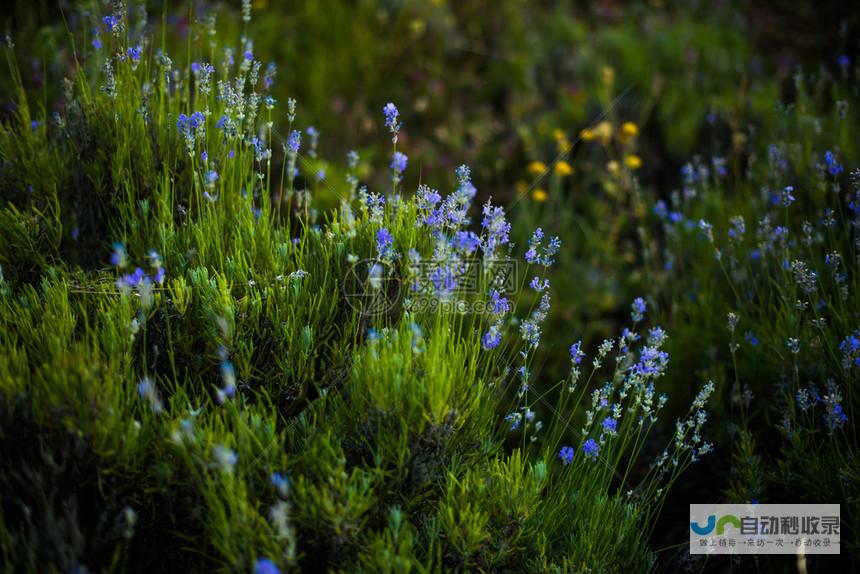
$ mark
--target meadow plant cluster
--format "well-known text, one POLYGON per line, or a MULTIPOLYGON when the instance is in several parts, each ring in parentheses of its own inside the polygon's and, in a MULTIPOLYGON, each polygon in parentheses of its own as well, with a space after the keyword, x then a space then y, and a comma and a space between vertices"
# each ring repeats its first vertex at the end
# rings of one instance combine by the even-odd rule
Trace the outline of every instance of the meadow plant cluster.
POLYGON ((717 383, 721 415, 726 419, 724 444, 732 444, 731 468, 724 494, 733 502, 833 500, 842 503, 845 539, 843 550, 856 555, 858 518, 858 442, 853 419, 858 410, 857 380, 858 277, 855 269, 860 255, 860 172, 856 167, 856 112, 842 76, 809 76, 798 70, 793 79, 795 102, 777 107, 776 130, 756 136, 743 165, 721 156, 694 158, 682 168, 682 189, 652 204, 646 243, 652 250, 654 275, 666 278, 652 295, 665 306, 679 340, 696 341, 696 354, 705 348, 713 349, 702 366, 717 383))
POLYGON ((250 2, 243 2, 244 31, 238 44, 221 44, 213 16, 207 36, 190 40, 184 54, 165 51, 169 28, 152 26, 146 15, 115 2, 112 14, 91 14, 82 35, 75 34, 59 101, 36 103, 25 90, 12 37, 4 48, 15 90, 15 108, 0 132, 2 211, 0 215, 0 436, 2 500, 0 558, 8 571, 131 571, 216 569, 265 573, 296 570, 429 571, 460 569, 543 571, 651 569, 655 562, 647 537, 669 489, 689 465, 713 448, 702 436, 712 384, 705 384, 657 458, 645 459, 642 449, 667 399, 659 389, 668 366, 665 330, 648 324, 645 301, 636 299, 627 329, 590 351, 577 342, 569 350, 570 375, 551 386, 538 386, 533 370, 544 322, 552 309, 547 271, 564 245, 538 227, 525 247, 512 244, 505 210, 489 200, 480 209, 468 166, 456 168, 456 187, 448 194, 402 185, 411 163, 397 135, 405 126, 394 102, 379 110, 378 120, 391 135, 390 185, 374 190, 362 184, 359 153, 325 162, 316 147, 326 135, 302 123, 301 102, 274 100, 277 67, 258 59, 246 30, 252 16, 250 2), (482 287, 465 298, 483 303, 481 313, 447 307, 413 309, 409 300, 421 293, 442 301, 459 295, 463 272, 475 268, 482 287), (493 273, 495 261, 524 257, 523 282, 506 292, 493 273), (341 197, 337 209, 318 210, 314 197, 323 186, 341 197))

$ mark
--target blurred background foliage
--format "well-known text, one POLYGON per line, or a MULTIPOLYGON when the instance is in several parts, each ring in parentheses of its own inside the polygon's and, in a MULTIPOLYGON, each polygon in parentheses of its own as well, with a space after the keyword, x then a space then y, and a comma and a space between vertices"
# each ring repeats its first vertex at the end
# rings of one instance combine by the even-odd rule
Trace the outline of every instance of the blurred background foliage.
MULTIPOLYGON (((527 214, 516 219, 515 238, 522 245, 540 220, 566 243, 563 290, 579 296, 566 299, 556 319, 579 322, 595 340, 613 331, 615 311, 646 283, 635 255, 636 231, 621 203, 590 201, 603 186, 594 182, 593 161, 577 135, 604 118, 635 123, 639 131, 635 151, 642 163, 636 174, 639 185, 657 187, 665 195, 680 184, 680 168, 696 153, 723 157, 739 173, 751 148, 745 144, 749 133, 774 129, 774 101, 791 93, 791 76, 799 65, 823 75, 838 75, 837 57, 857 49, 858 16, 843 1, 818 3, 725 1, 715 2, 534 2, 522 0, 482 1, 379 1, 330 2, 255 0, 249 32, 257 59, 278 64, 278 75, 272 93, 279 102, 293 96, 301 103, 297 123, 320 130, 320 156, 340 163, 349 149, 360 150, 369 186, 383 184, 385 176, 368 168, 387 163, 388 145, 376 118, 385 102, 397 101, 405 122, 399 145, 412 159, 404 184, 408 190, 422 181, 453 183, 453 168, 463 162, 471 166, 480 201, 490 197, 527 214), (551 180, 526 169, 532 160, 550 164, 563 158, 574 170, 561 199, 560 187, 550 191, 547 206, 541 201, 551 180), (568 148, 560 149, 560 133, 568 148)), ((42 106, 51 107, 74 63, 66 30, 83 31, 93 27, 110 3, 37 1, 5 3, 0 21, 16 38, 20 53, 32 56, 23 81, 42 106)), ((223 59, 205 52, 208 19, 215 14, 220 37, 241 37, 240 6, 238 2, 150 3, 148 11, 164 15, 164 21, 150 21, 154 47, 159 47, 161 23, 169 29, 167 54, 190 52, 191 60, 223 59)), ((316 202, 336 207, 336 194, 321 189, 316 202)), ((87 45, 76 56, 87 66, 101 65, 87 60, 87 45)))

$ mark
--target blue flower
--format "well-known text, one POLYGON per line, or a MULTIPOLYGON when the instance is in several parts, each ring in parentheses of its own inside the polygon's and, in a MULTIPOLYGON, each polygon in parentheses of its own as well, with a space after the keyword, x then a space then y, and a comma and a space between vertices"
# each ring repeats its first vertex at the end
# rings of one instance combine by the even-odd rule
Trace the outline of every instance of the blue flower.
POLYGON ((829 150, 825 152, 824 160, 825 158, 825 164, 829 173, 833 176, 839 175, 843 170, 843 166, 837 161, 835 155, 829 150))
POLYGON ((376 222, 381 223, 383 215, 385 200, 384 196, 373 193, 366 194, 366 200, 365 200, 367 208, 370 214, 370 218, 371 222, 376 222))
POLYGON ((631 318, 634 323, 641 321, 643 319, 646 312, 646 303, 642 297, 637 297, 633 302, 631 306, 631 318))
POLYGON ((112 31, 119 26, 120 22, 117 18, 111 15, 112 16, 105 16, 103 21, 106 27, 107 31, 112 31))
POLYGON ((142 54, 142 47, 129 47, 127 50, 127 54, 130 59, 134 62, 139 62, 142 54))
POLYGON ((574 457, 575 452, 573 447, 569 446, 563 446, 560 451, 558 456, 562 461, 566 466, 571 463, 574 457))
POLYGON ((390 102, 382 109, 385 117, 385 124, 393 135, 392 141, 396 143, 397 139, 397 134, 401 126, 399 122, 399 112, 397 108, 393 103, 390 102))
POLYGON ((537 292, 541 292, 549 288, 549 280, 545 279, 541 280, 542 279, 536 276, 530 281, 530 287, 537 292))
POLYGON ((498 316, 503 315, 511 309, 511 303, 496 290, 492 289, 490 292, 490 301, 492 305, 491 310, 492 314, 498 316))
POLYGON ((261 558, 256 561, 254 574, 280 574, 280 570, 274 562, 267 558, 261 558))
POLYGON ((298 153, 301 143, 301 132, 297 130, 293 130, 290 134, 288 141, 288 149, 292 154, 298 153))
POLYGON ((145 281, 149 281, 149 279, 141 268, 137 267, 133 272, 125 275, 117 279, 116 286, 118 289, 133 288, 138 286, 145 281))
POLYGON ((860 330, 848 335, 840 344, 839 348, 843 355, 843 367, 847 370, 856 367, 860 367, 860 330))
POLYGON ((464 164, 458 167, 455 171, 455 174, 458 181, 458 187, 455 193, 455 195, 461 203, 467 203, 476 195, 477 191, 471 180, 471 173, 470 168, 464 164))
POLYGON ((583 444, 582 449, 585 454, 593 459, 596 459, 599 453, 600 447, 594 439, 590 438, 583 444))
POLYGON ((656 378, 662 374, 668 366, 669 356, 665 351, 661 351, 654 347, 645 346, 641 351, 639 361, 630 367, 630 373, 634 375, 639 375, 656 378))
POLYGON ((197 134, 203 129, 205 118, 202 112, 195 112, 189 116, 181 113, 177 119, 177 131, 184 137, 189 153, 193 150, 197 134))
POLYGON ((547 267, 553 264, 555 255, 558 253, 561 243, 558 237, 552 237, 549 241, 548 245, 543 246, 544 233, 542 228, 537 228, 528 242, 529 248, 525 255, 526 261, 531 264, 538 264, 547 267))
POLYGON ((150 377, 144 377, 138 384, 138 392, 141 398, 146 400, 152 412, 159 415, 163 410, 163 405, 157 388, 150 377))
POLYGON ((289 491, 289 481, 288 477, 284 474, 276 472, 271 475, 271 481, 277 490, 282 496, 286 496, 289 491))
POLYGON ((617 429, 617 420, 611 417, 608 417, 603 420, 602 426, 605 431, 611 434, 615 434, 617 429))
POLYGON ((794 186, 786 186, 783 190, 781 196, 781 201, 783 206, 786 207, 790 206, 795 200, 795 197, 793 196, 794 186))
POLYGON ((393 247, 393 236, 384 226, 376 233, 376 247, 379 254, 380 258, 385 259, 392 257, 393 247))
POLYGON ((759 344, 759 340, 755 335, 755 334, 748 330, 745 334, 745 339, 749 344, 753 346, 757 346, 759 344))
POLYGON ((116 267, 124 267, 127 263, 127 256, 125 248, 122 243, 113 243, 113 249, 110 260, 112 265, 116 267))
POLYGON ((401 152, 395 152, 392 157, 390 167, 397 175, 404 173, 406 169, 408 160, 407 156, 401 152))
POLYGON ((569 353, 571 358, 571 362, 575 365, 580 364, 585 354, 581 351, 582 341, 579 341, 570 346, 569 353))
POLYGON ((468 254, 474 253, 480 245, 480 239, 474 232, 468 231, 459 231, 456 236, 456 245, 457 249, 468 254))
POLYGON ((485 231, 483 241, 484 247, 484 251, 487 256, 492 257, 497 247, 508 243, 511 226, 505 219, 505 210, 501 207, 493 207, 489 200, 483 207, 483 218, 481 224, 485 231))
POLYGON ((742 239, 744 235, 746 230, 745 223, 743 216, 737 215, 730 218, 730 227, 728 231, 728 236, 732 239, 742 239))
POLYGON ((490 326, 489 330, 482 336, 481 342, 483 349, 488 351, 497 348, 501 341, 501 333, 496 324, 490 326))
POLYGON ((277 70, 276 66, 274 62, 270 62, 267 67, 264 77, 264 85, 266 90, 270 89, 273 85, 277 70))

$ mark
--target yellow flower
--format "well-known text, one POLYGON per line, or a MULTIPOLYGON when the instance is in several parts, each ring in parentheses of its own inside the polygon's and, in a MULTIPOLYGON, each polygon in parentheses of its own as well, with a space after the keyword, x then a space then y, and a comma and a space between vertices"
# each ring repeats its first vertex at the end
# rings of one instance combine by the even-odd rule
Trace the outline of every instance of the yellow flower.
POLYGON ((619 138, 622 143, 625 143, 633 138, 637 137, 639 132, 636 124, 630 121, 623 123, 619 131, 619 138))
POLYGON ((557 127, 553 132, 553 137, 556 142, 559 153, 564 153, 568 151, 571 146, 566 134, 565 131, 557 127))
POLYGON ((559 177, 565 177, 571 175, 574 171, 570 164, 565 161, 560 161, 555 164, 554 169, 555 175, 559 177))
POLYGON ((548 194, 544 189, 538 188, 532 191, 531 196, 534 201, 542 203, 548 201, 548 194))
POLYGON ((527 168, 528 172, 534 175, 539 176, 544 174, 547 169, 546 165, 542 162, 537 160, 530 163, 527 168))
POLYGON ((611 141, 613 132, 613 127, 611 123, 607 121, 601 121, 596 127, 594 131, 596 135, 600 138, 602 144, 607 145, 611 141))
POLYGON ((632 170, 639 170, 642 166, 642 162, 641 158, 637 155, 633 154, 629 154, 624 157, 624 162, 627 167, 632 170))
POLYGON ((618 175, 619 171, 619 165, 617 161, 613 160, 607 163, 607 169, 611 175, 615 176, 618 175))
POLYGON ((586 128, 580 131, 580 138, 584 141, 588 142, 594 140, 597 136, 595 131, 588 128, 586 128))

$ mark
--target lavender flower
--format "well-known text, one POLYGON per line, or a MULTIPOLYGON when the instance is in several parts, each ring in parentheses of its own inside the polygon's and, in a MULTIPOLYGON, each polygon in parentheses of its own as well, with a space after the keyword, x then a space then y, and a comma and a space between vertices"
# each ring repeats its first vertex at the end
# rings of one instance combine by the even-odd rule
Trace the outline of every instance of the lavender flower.
POLYGON ((379 254, 380 259, 386 260, 392 258, 394 254, 393 249, 393 236, 384 226, 376 233, 376 248, 379 254))
POLYGON ((617 420, 611 417, 608 417, 603 420, 602 424, 603 430, 612 435, 616 434, 617 426, 617 420))
POLYGON ((255 567, 254 574, 281 574, 279 569, 274 562, 267 558, 261 558, 256 561, 255 567))
POLYGON ((297 154, 300 148, 301 142, 301 132, 297 130, 293 130, 289 136, 287 145, 289 152, 293 154, 297 154))
POLYGON ((202 135, 204 131, 205 117, 203 113, 199 112, 195 112, 189 116, 181 113, 177 120, 177 128, 180 134, 185 140, 189 153, 193 155, 194 148, 196 139, 198 135, 202 135))
POLYGON ((550 297, 549 292, 544 292, 541 299, 539 307, 533 311, 529 318, 523 321, 520 326, 520 333, 527 346, 535 350, 539 344, 542 332, 541 326, 547 315, 550 307, 550 297))
POLYGON ((857 367, 860 367, 860 330, 858 330, 846 337, 840 344, 839 348, 842 353, 842 359, 843 367, 847 370, 857 367))
POLYGON ((105 16, 103 20, 107 31, 111 32, 115 29, 119 29, 120 25, 120 20, 116 17, 112 15, 109 16, 105 16))
POLYGON ((643 319, 646 312, 646 303, 642 297, 637 297, 633 302, 631 306, 631 318, 634 323, 637 323, 643 319))
POLYGON ((468 231, 459 231, 455 237, 455 244, 457 249, 467 255, 470 255, 477 250, 481 243, 480 239, 474 232, 468 231))
POLYGON ((485 255, 489 258, 493 257, 497 248, 508 243, 511 226, 505 219, 505 210, 501 207, 493 207, 489 199, 483 208, 483 217, 481 225, 484 230, 482 241, 485 255))
POLYGON ((498 317, 503 315, 510 311, 512 307, 511 303, 496 290, 492 289, 490 292, 490 296, 491 310, 492 314, 498 317))
POLYGON ((525 255, 527 262, 531 264, 538 264, 546 267, 551 266, 554 262, 554 258, 560 248, 561 243, 558 237, 552 237, 547 245, 543 246, 544 233, 542 228, 537 228, 528 243, 529 247, 525 255))
POLYGON ((384 108, 383 111, 386 121, 385 125, 389 128, 389 131, 393 134, 392 141, 396 144, 398 137, 398 133, 401 127, 399 120, 399 112, 397 108, 394 104, 389 102, 384 108))
POLYGON ((393 154, 390 166, 393 172, 393 180, 395 185, 401 181, 402 175, 406 169, 408 161, 408 157, 403 153, 398 151, 393 154))
POLYGON ((835 431, 843 427, 848 420, 841 404, 842 397, 834 381, 829 379, 826 384, 826 393, 822 399, 825 406, 825 412, 823 416, 825 424, 831 434, 835 431))
POLYGON ((280 495, 283 497, 287 496, 289 492, 289 478, 284 474, 276 472, 271 475, 271 481, 280 495))
POLYGON ((139 62, 142 55, 142 47, 129 47, 127 50, 127 55, 135 65, 139 62))
POLYGON ((737 240, 742 240, 744 236, 746 231, 744 218, 740 215, 735 215, 730 220, 730 227, 728 231, 728 235, 730 239, 737 240))
POLYGON ((522 414, 518 412, 512 412, 505 416, 505 420, 510 424, 509 428, 509 432, 515 431, 520 426, 522 419, 522 414))
POLYGON ((572 461, 574 457, 575 452, 573 447, 569 446, 563 446, 560 451, 558 456, 562 461, 564 465, 569 465, 572 461))
POLYGON ((830 175, 835 176, 839 175, 843 170, 843 166, 836 160, 836 156, 829 150, 825 152, 824 160, 827 170, 830 175))
POLYGON ((152 412, 159 415, 163 410, 163 405, 157 388, 150 377, 144 377, 138 384, 138 392, 141 397, 146 400, 152 412))
POLYGON ((590 438, 582 445, 582 450, 585 454, 593 459, 596 459, 599 453, 600 447, 594 439, 590 438))
POLYGON ((127 266, 127 254, 124 245, 121 243, 113 243, 113 249, 110 260, 111 264, 116 267, 121 268, 127 266))
POLYGON ((549 280, 545 279, 541 280, 539 277, 535 276, 530 282, 530 287, 537 292, 541 292, 549 288, 549 280))
POLYGON ((232 473, 238 460, 238 457, 234 451, 222 445, 215 445, 212 449, 213 458, 219 470, 226 474, 232 473))
POLYGON ((481 343, 484 350, 490 351, 498 347, 501 341, 501 333, 497 325, 495 324, 490 326, 488 331, 482 336, 481 343))
POLYGON ((582 341, 579 341, 570 346, 569 352, 571 359, 572 365, 579 365, 581 362, 583 357, 586 355, 581 351, 582 341))
POLYGON ((381 223, 382 221, 384 209, 385 199, 384 197, 375 193, 371 193, 365 195, 365 204, 368 211, 371 223, 381 223))

